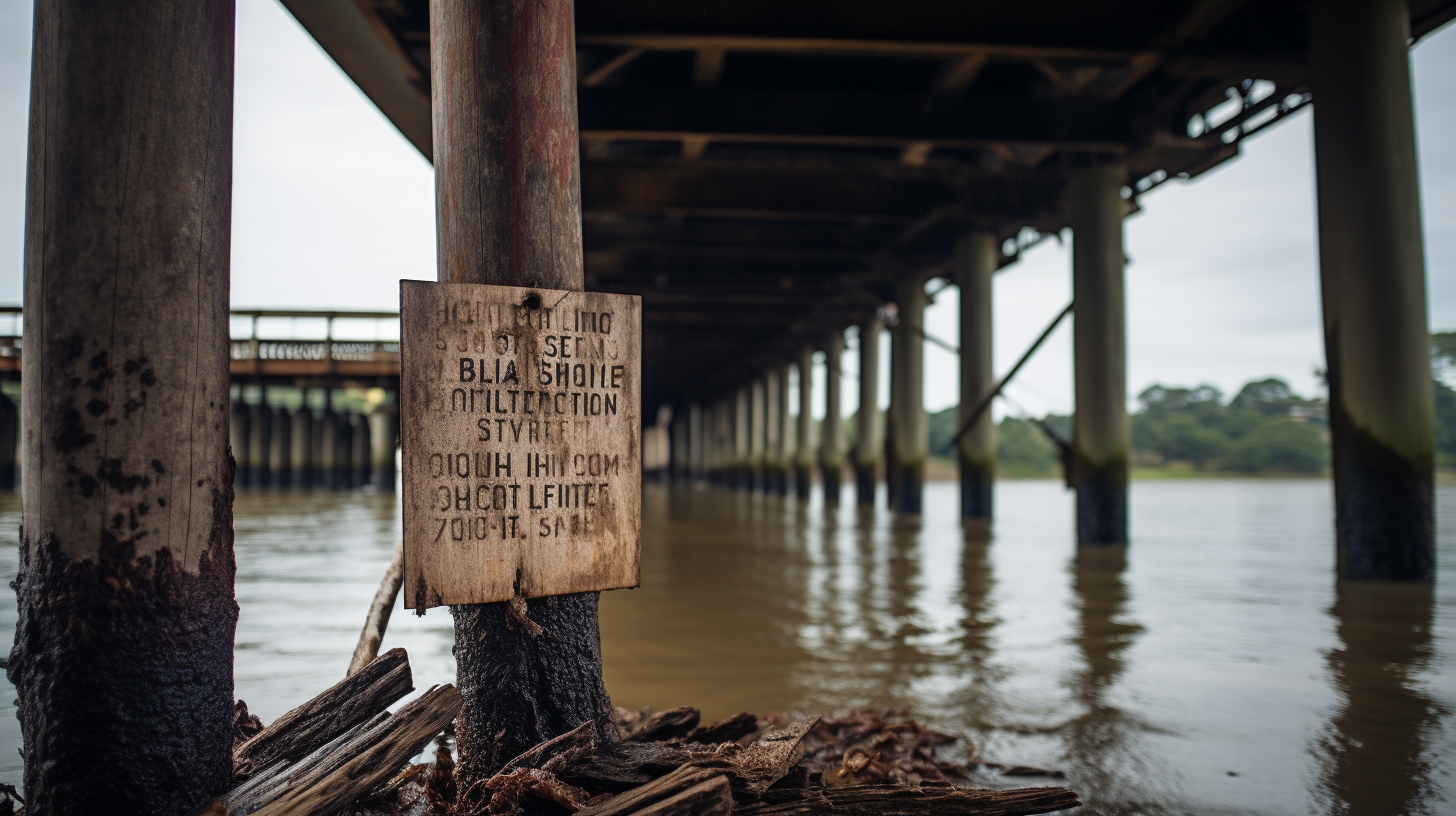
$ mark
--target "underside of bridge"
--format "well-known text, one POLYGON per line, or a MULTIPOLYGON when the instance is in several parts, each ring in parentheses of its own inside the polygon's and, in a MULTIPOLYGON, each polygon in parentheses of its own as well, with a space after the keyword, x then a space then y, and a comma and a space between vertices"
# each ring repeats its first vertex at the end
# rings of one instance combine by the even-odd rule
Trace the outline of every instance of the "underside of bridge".
MULTIPOLYGON (((870 316, 902 279, 950 276, 955 241, 972 230, 990 230, 1000 238, 1000 264, 1011 263, 1028 242, 1071 225, 1066 192, 1071 173, 1086 165, 1114 162, 1127 169, 1125 194, 1135 208, 1138 195, 1168 179, 1193 177, 1237 155, 1241 139, 1309 102, 1309 25, 1305 4, 1294 0, 1140 0, 1110 4, 1045 0, 1013 3, 714 0, 695 2, 579 0, 576 17, 586 281, 588 289, 641 294, 644 305, 644 406, 717 396, 792 358, 797 349, 870 316)), ((293 14, 416 147, 431 155, 428 5, 426 0, 283 0, 293 14)), ((1456 2, 1416 0, 1410 3, 1411 34, 1418 38, 1456 15, 1456 2)))

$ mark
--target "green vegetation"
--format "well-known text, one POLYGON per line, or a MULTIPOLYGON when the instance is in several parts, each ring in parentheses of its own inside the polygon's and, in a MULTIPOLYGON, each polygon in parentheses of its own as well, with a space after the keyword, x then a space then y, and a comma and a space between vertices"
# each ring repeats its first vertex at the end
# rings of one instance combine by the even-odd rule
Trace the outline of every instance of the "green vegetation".
POLYGON ((1432 333, 1432 364, 1435 398, 1435 443, 1438 465, 1444 468, 1456 467, 1456 391, 1447 384, 1456 379, 1456 331, 1432 333))
MULTIPOLYGON (((1177 387, 1154 384, 1139 395, 1140 408, 1132 416, 1134 463, 1139 469, 1156 468, 1174 473, 1321 474, 1329 464, 1325 401, 1297 396, 1284 381, 1273 378, 1250 382, 1228 401, 1215 386, 1177 387)), ((998 472, 1007 477, 1059 476, 1058 449, 1048 436, 1047 429, 1063 440, 1070 440, 1070 417, 1049 415, 1038 421, 1008 417, 999 423, 998 472)), ((930 416, 930 444, 933 455, 954 457, 950 442, 957 426, 957 410, 953 407, 930 416)), ((1456 445, 1456 392, 1448 389, 1451 441, 1456 445)))

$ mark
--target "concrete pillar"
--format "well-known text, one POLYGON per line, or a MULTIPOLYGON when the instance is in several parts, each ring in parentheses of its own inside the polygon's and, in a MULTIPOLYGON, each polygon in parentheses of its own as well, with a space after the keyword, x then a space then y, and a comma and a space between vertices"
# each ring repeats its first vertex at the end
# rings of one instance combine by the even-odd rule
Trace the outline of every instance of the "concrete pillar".
POLYGON ((232 775, 235 603, 232 463, 229 456, 229 277, 235 24, 233 0, 151 0, 141 3, 48 0, 34 4, 24 251, 23 516, 15 582, 18 616, 8 668, 23 745, 25 812, 44 815, 171 816, 190 812, 230 786, 232 775))
MULTIPOLYGON (((962 238, 956 245, 955 282, 959 289, 960 383, 959 424, 963 424, 994 386, 993 345, 992 277, 998 266, 997 236, 988 232, 976 232, 962 238)), ((961 491, 961 514, 963 519, 990 519, 993 514, 993 494, 997 449, 996 425, 988 408, 959 441, 958 450, 961 491)))
POLYGON ((1426 286, 1409 60, 1409 8, 1400 0, 1318 0, 1310 4, 1311 82, 1316 101, 1314 118, 1321 281, 1336 501, 1337 571, 1344 579, 1428 581, 1434 577, 1433 527, 1434 407, 1429 361, 1426 286))
POLYGON ((271 435, 267 468, 269 475, 269 484, 275 487, 285 487, 289 485, 291 448, 292 415, 286 408, 280 407, 273 412, 270 424, 271 435))
POLYGON ((734 486, 743 489, 751 489, 752 483, 750 428, 750 387, 740 387, 735 393, 733 411, 733 450, 734 486))
POLYGON ((14 490, 17 485, 17 450, 19 439, 19 415, 18 406, 7 396, 0 392, 0 490, 14 490))
POLYGON ((855 462, 857 503, 861 505, 874 505, 875 499, 877 473, 880 457, 878 390, 879 382, 879 341, 884 324, 877 318, 866 321, 860 326, 859 347, 859 406, 856 421, 856 443, 854 456, 855 462))
POLYGON ((830 334, 826 339, 824 347, 826 358, 826 411, 820 437, 820 463, 825 499, 827 503, 838 503, 840 496, 840 483, 844 466, 845 438, 841 408, 842 360, 845 344, 843 332, 830 334))
POLYGON ((812 395, 813 385, 812 362, 813 348, 805 347, 800 353, 798 361, 799 383, 799 413, 797 421, 795 469, 796 481, 796 491, 799 498, 807 499, 810 494, 815 455, 813 440, 812 395))
POLYGON ((750 427, 750 449, 751 487, 756 491, 765 489, 767 443, 766 422, 767 411, 766 398, 766 384, 763 378, 758 378, 751 383, 749 391, 750 409, 749 423, 750 427))
POLYGON ((895 459, 892 471, 886 477, 894 482, 892 507, 896 513, 917 514, 922 512, 924 475, 928 450, 928 419, 923 403, 924 381, 924 313, 927 301, 922 280, 898 282, 896 292, 899 319, 892 336, 891 375, 893 419, 891 423, 894 440, 895 459))
POLYGON ((305 398, 304 404, 293 414, 290 440, 289 483, 296 488, 308 487, 313 484, 313 451, 317 424, 305 398))
POLYGON ((369 417, 370 439, 370 467, 372 484, 381 492, 396 492, 396 457, 399 435, 399 416, 397 407, 390 401, 376 407, 369 417))
POLYGON ((260 403, 249 407, 249 446, 247 462, 248 484, 257 487, 269 487, 268 468, 268 460, 272 439, 272 411, 267 404, 266 390, 260 396, 260 403))
POLYGON ((1077 535, 1079 544, 1122 544, 1127 542, 1127 492, 1131 426, 1127 411, 1125 329, 1124 260, 1122 221, 1126 205, 1119 192, 1127 177, 1124 168, 1113 164, 1082 168, 1072 176, 1068 195, 1073 232, 1074 357, 1073 480, 1076 490, 1077 535))
POLYGON ((691 478, 698 480, 703 478, 705 464, 703 430, 703 407, 698 403, 694 403, 689 406, 687 419, 688 427, 688 471, 691 478))

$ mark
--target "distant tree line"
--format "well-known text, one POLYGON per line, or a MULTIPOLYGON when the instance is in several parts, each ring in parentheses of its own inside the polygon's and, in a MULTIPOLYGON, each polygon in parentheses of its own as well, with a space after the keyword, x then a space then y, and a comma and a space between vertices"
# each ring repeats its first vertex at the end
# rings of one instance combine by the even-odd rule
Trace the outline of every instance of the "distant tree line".
MULTIPOLYGON (((1306 398, 1296 394, 1282 378, 1252 380, 1227 401, 1219 389, 1207 384, 1190 388, 1154 384, 1138 395, 1139 407, 1131 418, 1134 467, 1166 467, 1208 472, 1255 474, 1319 474, 1329 467, 1328 408, 1324 398, 1306 398)), ((1051 436, 1070 442, 1071 421, 1069 416, 1050 414, 1040 418, 1005 417, 999 424, 998 473, 1011 477, 1059 476, 1059 455, 1051 436)), ((1432 369, 1436 425, 1434 433, 1439 466, 1456 467, 1456 377, 1456 335, 1455 331, 1432 334, 1432 369)), ((954 459, 955 453, 951 440, 958 426, 958 408, 954 406, 929 415, 930 447, 933 455, 954 459)))

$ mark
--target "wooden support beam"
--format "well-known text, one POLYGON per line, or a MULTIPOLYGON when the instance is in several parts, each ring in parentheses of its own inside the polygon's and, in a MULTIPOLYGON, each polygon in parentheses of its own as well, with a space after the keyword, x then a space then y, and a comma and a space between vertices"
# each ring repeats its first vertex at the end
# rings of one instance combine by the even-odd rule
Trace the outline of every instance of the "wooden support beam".
POLYGON ((631 47, 660 51, 700 51, 709 50, 773 53, 897 57, 915 57, 931 59, 950 59, 979 54, 1002 60, 1059 59, 1101 60, 1111 63, 1127 61, 1134 53, 1123 49, 961 42, 913 42, 889 40, 722 35, 666 34, 612 34, 600 33, 579 35, 578 44, 631 47))
POLYGON ((697 85, 717 85, 721 80, 726 53, 724 49, 715 47, 705 47, 696 50, 694 64, 693 82, 697 85))
POLYGON ((580 82, 581 86, 592 87, 599 85, 617 71, 643 54, 645 50, 638 48, 628 48, 602 65, 583 76, 580 82))
POLYGON ((1140 141, 1121 104, 1074 97, 1096 77, 1101 69, 1080 67, 1067 74, 1046 61, 1035 63, 1067 96, 1059 98, 969 96, 936 92, 712 86, 614 87, 581 88, 580 95, 581 138, 628 141, 682 141, 693 137, 733 143, 904 149, 918 142, 959 149, 983 149, 999 143, 1051 144, 1074 150, 1121 153, 1140 141))
POLYGON ((985 52, 975 52, 967 55, 948 60, 936 78, 935 88, 942 90, 959 90, 967 88, 973 83, 989 60, 989 54, 985 52))

